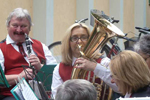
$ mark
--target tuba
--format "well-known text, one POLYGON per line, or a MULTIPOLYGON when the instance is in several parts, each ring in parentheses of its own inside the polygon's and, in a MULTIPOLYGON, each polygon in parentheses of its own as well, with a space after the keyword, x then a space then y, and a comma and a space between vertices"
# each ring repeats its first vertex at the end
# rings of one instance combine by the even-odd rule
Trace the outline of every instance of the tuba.
MULTIPOLYGON (((96 55, 111 38, 117 36, 123 37, 125 36, 123 32, 114 25, 104 18, 104 17, 99 10, 94 9, 92 10, 91 11, 91 15, 94 20, 94 27, 91 34, 89 39, 86 45, 83 50, 84 51, 80 51, 81 56, 83 57, 91 60, 94 61, 94 58, 96 55)), ((111 97, 112 91, 110 87, 108 87, 101 79, 100 83, 96 83, 95 81, 97 78, 94 74, 93 77, 92 82, 90 79, 91 75, 91 71, 87 71, 83 69, 75 68, 73 68, 72 73, 71 79, 86 79, 87 77, 87 80, 91 81, 96 88, 98 93, 97 98, 97 100, 111 100, 111 97)), ((79 44, 79 51, 81 47, 79 44)))

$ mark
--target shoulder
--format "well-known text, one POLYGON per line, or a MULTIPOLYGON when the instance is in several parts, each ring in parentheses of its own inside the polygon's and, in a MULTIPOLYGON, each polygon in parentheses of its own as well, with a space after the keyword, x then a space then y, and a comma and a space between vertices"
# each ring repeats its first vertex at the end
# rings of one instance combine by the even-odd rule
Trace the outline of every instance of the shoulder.
POLYGON ((3 43, 7 40, 5 39, 1 41, 0 42, 1 43, 3 43))
POLYGON ((4 46, 6 42, 6 39, 5 39, 1 41, 0 42, 0 48, 4 46))
POLYGON ((103 57, 100 63, 108 68, 109 67, 110 59, 108 57, 104 57, 104 59, 103 57))
POLYGON ((101 57, 96 60, 97 62, 102 64, 103 63, 110 63, 110 59, 107 57, 101 57))
POLYGON ((32 38, 29 38, 34 42, 42 43, 40 41, 32 38))
POLYGON ((102 61, 110 61, 110 58, 106 57, 104 57, 100 59, 102 59, 102 61))
POLYGON ((58 71, 60 64, 57 64, 55 68, 54 69, 54 73, 58 71))
POLYGON ((32 38, 30 39, 34 42, 32 43, 40 44, 44 47, 48 48, 45 44, 38 40, 32 38))
POLYGON ((150 85, 148 86, 147 86, 138 90, 138 91, 132 94, 132 97, 150 97, 150 85))

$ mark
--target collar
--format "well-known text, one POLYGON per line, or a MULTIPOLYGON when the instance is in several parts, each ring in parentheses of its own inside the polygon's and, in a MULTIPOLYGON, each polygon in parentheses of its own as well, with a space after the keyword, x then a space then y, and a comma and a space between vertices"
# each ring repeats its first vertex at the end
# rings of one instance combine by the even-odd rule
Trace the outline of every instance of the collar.
MULTIPOLYGON (((13 40, 11 38, 8 33, 6 39, 6 44, 15 44, 17 43, 13 40)), ((33 42, 30 37, 29 40, 32 44, 33 42)))
POLYGON ((131 97, 131 93, 126 93, 124 97, 125 98, 130 98, 131 97))

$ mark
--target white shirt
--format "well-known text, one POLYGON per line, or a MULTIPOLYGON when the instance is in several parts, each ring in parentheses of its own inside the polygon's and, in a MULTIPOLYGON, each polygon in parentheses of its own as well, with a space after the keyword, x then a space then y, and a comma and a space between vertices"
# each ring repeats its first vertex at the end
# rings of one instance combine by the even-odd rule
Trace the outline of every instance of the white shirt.
MULTIPOLYGON (((42 43, 43 48, 45 57, 46 59, 46 64, 49 65, 49 64, 56 63, 56 61, 54 57, 52 55, 52 53, 51 53, 46 45, 42 43)), ((9 35, 7 35, 6 40, 6 44, 11 44, 13 46, 15 50, 19 52, 19 49, 17 45, 16 46, 16 42, 11 39, 9 35)), ((4 61, 5 60, 2 52, 0 48, 0 63, 2 67, 3 70, 5 70, 4 61)), ((27 56, 27 51, 26 44, 25 43, 21 44, 23 45, 24 50, 27 56)), ((35 53, 32 48, 32 45, 31 47, 31 54, 35 54, 35 53)), ((25 60, 29 63, 28 59, 26 58, 28 57, 24 57, 25 60)), ((33 44, 33 42, 29 37, 29 39, 33 44)))
POLYGON ((131 93, 126 93, 124 97, 125 98, 130 98, 131 97, 131 93))
MULTIPOLYGON (((118 90, 118 88, 115 83, 111 83, 111 77, 110 73, 109 66, 110 59, 106 57, 107 58, 104 58, 102 59, 100 64, 97 63, 97 65, 94 71, 94 74, 103 80, 106 84, 110 86, 114 91, 119 93, 118 90), (105 66, 107 67, 104 67, 105 66)), ((52 92, 53 97, 54 99, 57 91, 57 89, 62 83, 63 85, 63 80, 61 78, 59 74, 59 63, 55 68, 53 72, 53 76, 51 88, 52 90, 52 92)), ((74 66, 74 63, 76 59, 77 58, 73 58, 72 66, 73 64, 74 66)))
POLYGON ((106 57, 102 59, 100 64, 97 63, 97 65, 94 71, 94 74, 102 80, 109 86, 113 89, 112 90, 118 93, 119 93, 119 91, 117 85, 115 83, 111 83, 111 74, 109 66, 110 60, 110 59, 106 57))

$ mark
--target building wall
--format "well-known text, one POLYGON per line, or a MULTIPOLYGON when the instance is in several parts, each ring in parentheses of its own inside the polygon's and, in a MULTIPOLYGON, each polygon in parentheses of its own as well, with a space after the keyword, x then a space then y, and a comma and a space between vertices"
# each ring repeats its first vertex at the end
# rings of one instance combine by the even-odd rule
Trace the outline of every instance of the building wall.
POLYGON ((45 37, 46 39, 46 26, 47 22, 46 24, 47 20, 46 21, 47 16, 46 15, 47 11, 46 6, 47 8, 46 1, 47 0, 33 0, 33 20, 34 26, 32 27, 33 31, 33 38, 37 39, 38 40, 39 40, 44 43, 46 42, 45 39, 46 41, 45 37))
POLYGON ((73 24, 76 19, 76 0, 54 0, 54 41, 62 40, 62 37, 64 37, 66 31, 69 26, 73 24))
POLYGON ((51 44, 53 42, 57 41, 61 41, 63 36, 65 35, 65 32, 68 27, 75 21, 76 17, 76 1, 74 0, 40 0, 34 0, 34 6, 33 4, 34 12, 33 11, 34 18, 33 16, 34 20, 35 26, 33 27, 34 37, 39 40, 40 40, 47 45, 51 44))
POLYGON ((101 11, 104 11, 106 15, 109 15, 110 11, 109 10, 109 2, 111 1, 107 0, 94 0, 94 9, 97 9, 101 11))
MULTIPOLYGON (((90 10, 93 9, 103 10, 106 14, 110 16, 114 16, 115 18, 120 20, 120 22, 116 24, 115 25, 125 33, 129 33, 129 37, 131 37, 135 35, 131 33, 137 33, 137 31, 133 28, 136 26, 145 27, 149 27, 150 29, 150 18, 149 20, 150 15, 150 11, 149 0, 62 0, 12 0, 0 0, 0 2, 4 2, 0 4, 0 12, 1 14, 0 19, 1 17, 0 26, 1 33, 0 40, 1 40, 5 38, 7 34, 7 29, 5 25, 5 22, 8 15, 14 8, 21 7, 27 9, 31 15, 34 25, 31 29, 30 36, 39 40, 48 45, 53 42, 57 41, 62 40, 62 38, 65 34, 66 29, 72 24, 73 24, 76 19, 78 20, 84 18, 89 18, 90 20, 90 10)), ((92 28, 90 24, 89 20, 85 23, 90 26, 92 31, 93 26, 92 28)), ((122 41, 120 45, 121 47, 123 41, 121 40, 122 41)))
POLYGON ((135 34, 130 34, 130 32, 134 32, 134 31, 135 27, 134 29, 135 24, 134 26, 135 14, 134 16, 135 12, 133 4, 134 5, 135 4, 134 0, 129 0, 131 1, 127 0, 124 0, 123 3, 123 30, 121 30, 125 33, 129 33, 128 36, 129 37, 131 37, 135 34))
POLYGON ((149 0, 146 0, 146 26, 150 28, 150 4, 149 0))

